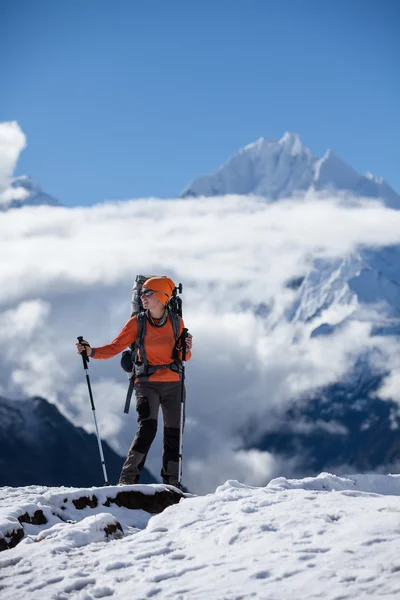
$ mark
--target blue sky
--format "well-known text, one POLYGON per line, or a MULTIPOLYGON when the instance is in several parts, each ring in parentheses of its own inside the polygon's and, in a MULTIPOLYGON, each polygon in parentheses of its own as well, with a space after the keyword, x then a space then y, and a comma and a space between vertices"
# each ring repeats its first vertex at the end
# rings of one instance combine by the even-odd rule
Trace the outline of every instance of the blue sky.
POLYGON ((400 123, 399 35, 400 5, 396 0, 240 0, 187 1, 73 0, 2 0, 0 8, 0 71, 1 77, 0 120, 17 120, 28 139, 28 146, 21 155, 16 174, 30 174, 45 190, 67 205, 91 204, 108 199, 150 196, 168 197, 177 195, 190 179, 215 169, 240 147, 260 137, 279 138, 286 130, 296 132, 317 156, 329 147, 360 172, 370 171, 383 177, 400 193, 399 153, 400 123))

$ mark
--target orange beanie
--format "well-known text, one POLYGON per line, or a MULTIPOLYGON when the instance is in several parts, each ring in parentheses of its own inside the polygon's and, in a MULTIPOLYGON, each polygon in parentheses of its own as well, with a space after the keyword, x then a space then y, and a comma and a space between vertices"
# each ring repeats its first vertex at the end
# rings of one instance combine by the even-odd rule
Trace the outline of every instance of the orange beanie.
POLYGON ((164 276, 162 277, 153 277, 145 281, 142 287, 144 289, 149 289, 153 291, 157 297, 160 302, 165 306, 172 295, 175 286, 174 282, 169 278, 164 276))

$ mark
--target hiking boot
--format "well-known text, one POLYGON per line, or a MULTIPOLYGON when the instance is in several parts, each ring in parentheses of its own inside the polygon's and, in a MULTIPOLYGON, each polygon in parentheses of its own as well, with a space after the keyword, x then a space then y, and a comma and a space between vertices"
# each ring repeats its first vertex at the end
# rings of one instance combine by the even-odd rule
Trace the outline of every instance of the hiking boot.
POLYGON ((163 484, 168 485, 170 485, 180 490, 182 490, 182 485, 178 482, 174 483, 170 483, 164 480, 163 483, 163 484))
POLYGON ((134 480, 129 480, 125 478, 120 478, 118 485, 133 485, 138 483, 138 479, 134 480))

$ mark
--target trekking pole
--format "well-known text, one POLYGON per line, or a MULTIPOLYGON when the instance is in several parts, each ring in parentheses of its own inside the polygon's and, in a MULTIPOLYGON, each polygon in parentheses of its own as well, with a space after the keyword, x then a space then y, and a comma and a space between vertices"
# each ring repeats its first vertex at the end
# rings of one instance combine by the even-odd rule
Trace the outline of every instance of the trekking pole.
MULTIPOLYGON (((109 485, 105 462, 101 441, 99 433, 97 421, 95 412, 95 408, 91 386, 88 371, 88 366, 89 358, 84 350, 81 354, 85 371, 86 377, 89 393, 92 411, 95 424, 98 445, 105 482, 104 486, 105 485, 109 485)), ((78 339, 79 343, 83 344, 83 337, 79 335, 78 339)))
POLYGON ((182 358, 181 387, 181 393, 180 416, 180 425, 179 448, 179 460, 178 481, 178 485, 181 486, 182 473, 183 451, 183 435, 184 413, 184 399, 185 391, 184 387, 185 377, 186 351, 186 338, 188 333, 188 329, 184 328, 181 335, 182 345, 182 358))

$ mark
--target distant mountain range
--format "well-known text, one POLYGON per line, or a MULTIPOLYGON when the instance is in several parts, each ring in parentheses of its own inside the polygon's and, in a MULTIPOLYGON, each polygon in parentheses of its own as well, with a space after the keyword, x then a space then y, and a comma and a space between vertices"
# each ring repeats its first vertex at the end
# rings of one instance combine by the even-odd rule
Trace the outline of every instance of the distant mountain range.
MULTIPOLYGON (((400 209, 400 196, 381 178, 368 173, 361 175, 328 149, 322 158, 315 157, 309 148, 305 147, 297 134, 287 132, 278 140, 267 140, 262 137, 242 148, 225 163, 210 174, 200 176, 189 183, 180 194, 182 198, 197 196, 216 196, 229 194, 254 195, 263 196, 269 201, 274 201, 308 191, 347 192, 353 195, 382 199, 388 207, 400 209)), ((57 199, 43 191, 39 184, 28 175, 17 177, 12 181, 11 187, 16 190, 15 198, 11 198, 9 202, 0 204, 0 211, 27 206, 37 206, 41 205, 62 206, 57 199)))
POLYGON ((353 195, 384 199, 386 205, 400 210, 400 197, 383 179, 375 177, 369 173, 361 175, 334 154, 332 150, 328 150, 322 158, 315 157, 309 149, 304 146, 298 135, 286 132, 280 140, 267 140, 261 138, 241 149, 214 172, 191 181, 181 193, 181 197, 200 196, 217 196, 229 194, 252 194, 265 197, 270 201, 288 197, 311 190, 349 192, 353 195))
POLYGON ((375 396, 384 376, 374 374, 360 358, 355 371, 345 380, 315 391, 312 396, 301 401, 288 411, 281 423, 263 434, 253 436, 251 423, 243 431, 244 447, 268 451, 280 456, 297 460, 297 472, 305 476, 325 471, 338 473, 338 467, 342 474, 347 473, 349 468, 358 472, 397 472, 400 467, 400 419, 397 402, 385 400, 375 396))
MULTIPOLYGON (((96 435, 90 434, 80 427, 76 427, 59 412, 56 406, 39 397, 13 401, 0 397, 0 486, 20 486, 33 485, 86 487, 103 485, 104 481, 96 435)), ((109 482, 113 484, 117 484, 124 458, 116 454, 104 440, 103 449, 109 482)), ((141 476, 141 483, 155 483, 156 481, 145 468, 141 476)))

